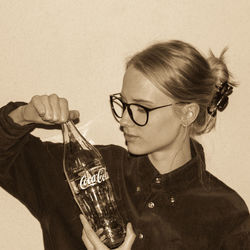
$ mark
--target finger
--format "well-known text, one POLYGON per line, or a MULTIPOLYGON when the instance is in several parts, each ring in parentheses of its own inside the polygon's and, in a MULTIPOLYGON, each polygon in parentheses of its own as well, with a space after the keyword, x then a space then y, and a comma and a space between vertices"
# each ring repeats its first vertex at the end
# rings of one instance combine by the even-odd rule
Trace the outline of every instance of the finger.
POLYGON ((48 96, 49 103, 52 110, 52 122, 58 122, 59 118, 60 120, 61 112, 59 102, 59 97, 55 94, 51 94, 53 95, 48 96))
POLYGON ((89 240, 86 233, 84 229, 84 225, 83 221, 81 217, 81 214, 80 217, 83 227, 82 234, 82 239, 84 243, 88 250, 90 250, 94 249, 94 247, 89 240))
POLYGON ((52 125, 52 124, 48 122, 43 120, 43 117, 45 113, 45 108, 43 104, 40 99, 40 96, 36 96, 35 98, 34 96, 28 105, 21 106, 21 110, 23 119, 26 121, 45 124, 52 125))
POLYGON ((82 240, 84 243, 84 244, 88 250, 94 250, 94 247, 89 240, 85 231, 83 227, 82 234, 82 240))
POLYGON ((103 232, 104 231, 103 228, 99 228, 96 232, 96 233, 99 237, 103 232))
POLYGON ((36 95, 37 96, 33 96, 30 102, 39 116, 41 117, 45 115, 45 107, 42 102, 40 96, 36 95))
POLYGON ((133 230, 132 225, 133 224, 129 223, 127 225, 127 230, 125 239, 122 245, 121 244, 121 249, 131 249, 131 248, 136 237, 136 235, 133 230))
POLYGON ((106 241, 107 236, 106 238, 106 235, 102 235, 100 238, 100 239, 103 243, 105 239, 106 241))
POLYGON ((101 228, 97 230, 96 233, 99 238, 103 243, 106 238, 107 238, 105 234, 102 233, 104 233, 104 229, 102 228, 101 228))
POLYGON ((90 225, 85 217, 81 214, 80 217, 82 223, 84 228, 84 230, 88 239, 94 247, 96 249, 104 249, 102 250, 108 249, 101 241, 90 225))
POLYGON ((87 235, 87 236, 90 240, 93 239, 94 239, 94 240, 98 238, 99 239, 95 232, 94 231, 84 215, 81 214, 80 217, 81 221, 83 225, 83 227, 87 235))
POLYGON ((53 113, 52 108, 49 101, 49 97, 46 95, 45 95, 41 96, 41 98, 42 102, 45 107, 45 114, 42 119, 46 121, 52 122, 53 120, 53 113))
POLYGON ((62 123, 66 122, 69 118, 69 112, 68 101, 64 98, 60 98, 59 103, 61 112, 61 116, 60 117, 59 122, 62 123))
POLYGON ((83 226, 83 229, 86 223, 85 221, 87 220, 83 214, 81 214, 79 215, 80 219, 81 222, 83 226))

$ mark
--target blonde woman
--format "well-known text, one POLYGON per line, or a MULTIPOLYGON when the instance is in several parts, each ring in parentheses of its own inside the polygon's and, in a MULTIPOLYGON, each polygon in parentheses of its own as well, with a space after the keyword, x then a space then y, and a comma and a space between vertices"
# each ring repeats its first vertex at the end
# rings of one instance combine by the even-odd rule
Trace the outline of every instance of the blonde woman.
MULTIPOLYGON (((97 146, 106 162, 120 212, 128 224, 126 240, 118 249, 153 250, 157 249, 178 250, 210 249, 245 250, 250 249, 250 222, 248 208, 240 196, 233 190, 206 170, 203 147, 193 137, 209 132, 214 127, 217 115, 226 108, 230 95, 235 87, 223 58, 224 51, 218 59, 212 54, 206 60, 192 45, 176 40, 156 44, 134 55, 127 64, 121 92, 110 96, 111 109, 115 118, 120 124, 120 128, 125 137, 127 149, 113 145, 97 146)), ((73 199, 64 177, 62 167, 62 144, 43 142, 28 133, 39 124, 59 124, 79 117, 79 112, 68 110, 68 101, 54 94, 33 97, 29 103, 10 103, 1 109, 0 133, 1 139, 1 167, 0 182, 3 187, 27 206, 35 217, 40 221, 44 235, 45 249, 107 249, 82 214, 80 223, 79 216, 80 212, 73 199)))

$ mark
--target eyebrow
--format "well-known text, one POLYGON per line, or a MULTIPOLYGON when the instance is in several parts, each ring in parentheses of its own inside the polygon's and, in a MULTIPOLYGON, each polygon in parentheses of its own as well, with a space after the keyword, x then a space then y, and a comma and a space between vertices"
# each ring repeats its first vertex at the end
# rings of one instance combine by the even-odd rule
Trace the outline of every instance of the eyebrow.
MULTIPOLYGON (((152 101, 138 98, 133 98, 132 101, 135 102, 143 103, 148 104, 154 104, 152 101)), ((122 99, 126 99, 127 98, 123 98, 125 97, 120 93, 120 95, 122 99)))
POLYGON ((150 104, 155 104, 151 101, 142 99, 133 99, 133 101, 141 103, 150 104))

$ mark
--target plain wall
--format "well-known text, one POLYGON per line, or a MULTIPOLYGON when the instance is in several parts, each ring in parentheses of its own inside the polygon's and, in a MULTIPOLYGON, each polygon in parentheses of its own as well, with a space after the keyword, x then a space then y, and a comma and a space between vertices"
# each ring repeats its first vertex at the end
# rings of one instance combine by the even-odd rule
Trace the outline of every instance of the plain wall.
MULTIPOLYGON (((95 0, 91 1, 77 0, 10 0, 6 1, 0 0, 0 79, 1 107, 10 101, 29 101, 33 95, 55 93, 68 99, 71 108, 80 110, 81 120, 77 127, 96 143, 114 143, 123 145, 123 139, 111 114, 107 95, 120 91, 126 58, 154 42, 172 39, 179 39, 191 43, 206 55, 210 47, 217 56, 227 46, 226 60, 229 68, 240 85, 230 97, 228 108, 223 113, 219 113, 216 128, 211 134, 203 136, 200 140, 205 148, 207 164, 207 169, 239 193, 250 207, 249 183, 250 175, 250 125, 250 79, 249 74, 250 62, 250 33, 250 2, 246 0, 140 0, 136 1, 128 0, 95 0)), ((42 234, 39 224, 22 204, 1 189, 0 194, 0 250, 43 250, 42 234)), ((32 133, 44 140, 61 141, 61 131, 37 130, 32 133)))

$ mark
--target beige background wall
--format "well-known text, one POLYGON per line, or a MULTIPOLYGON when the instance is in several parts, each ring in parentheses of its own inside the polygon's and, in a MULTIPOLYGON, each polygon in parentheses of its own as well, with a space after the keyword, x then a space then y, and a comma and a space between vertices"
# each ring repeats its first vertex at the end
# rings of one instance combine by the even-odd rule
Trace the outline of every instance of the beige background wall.
MULTIPOLYGON (((250 207, 250 192, 249 188, 250 170, 250 141, 250 107, 250 78, 249 73, 250 63, 249 36, 250 22, 249 16, 250 10, 250 4, 248 0, 140 0, 95 0, 91 1, 81 0, 0 0, 0 80, 1 106, 12 100, 18 100, 29 101, 34 94, 47 94, 56 93, 69 99, 71 109, 80 109, 81 115, 80 130, 97 143, 123 143, 123 139, 110 113, 108 101, 108 94, 120 91, 124 68, 125 58, 155 41, 162 41, 170 39, 180 39, 191 43, 205 54, 211 48, 217 56, 225 46, 229 46, 229 50, 226 56, 229 68, 241 85, 231 97, 229 105, 225 112, 218 115, 218 122, 216 131, 202 138, 206 152, 207 168, 239 193, 250 207)), ((39 250, 43 249, 41 232, 39 224, 29 213, 25 207, 0 188, 0 250, 39 250)), ((61 140, 60 131, 48 131, 36 130, 34 134, 41 137, 45 140, 61 140)))

